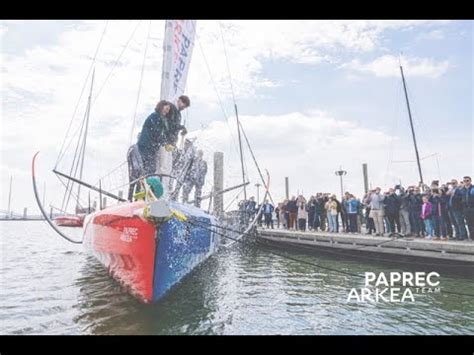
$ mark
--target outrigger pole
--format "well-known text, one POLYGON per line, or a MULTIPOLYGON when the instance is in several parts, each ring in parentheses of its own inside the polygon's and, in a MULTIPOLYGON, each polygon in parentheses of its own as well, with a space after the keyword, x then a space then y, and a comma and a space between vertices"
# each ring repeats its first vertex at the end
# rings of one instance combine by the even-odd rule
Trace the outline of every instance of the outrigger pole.
POLYGON ((126 199, 122 198, 104 190, 91 185, 80 180, 67 175, 60 172, 53 168, 53 172, 58 175, 66 178, 72 181, 82 185, 90 189, 110 197, 119 201, 123 202, 127 201, 126 199))

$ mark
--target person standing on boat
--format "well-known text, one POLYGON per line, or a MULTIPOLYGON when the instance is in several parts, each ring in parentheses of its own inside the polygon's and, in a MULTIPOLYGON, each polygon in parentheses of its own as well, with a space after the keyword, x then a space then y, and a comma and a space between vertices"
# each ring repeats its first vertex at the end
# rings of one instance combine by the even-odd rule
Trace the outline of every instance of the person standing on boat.
POLYGON ((129 183, 128 200, 131 201, 133 200, 133 192, 136 186, 138 186, 138 181, 135 181, 140 178, 143 174, 144 169, 141 155, 137 144, 133 144, 129 149, 127 153, 127 157, 129 177, 129 183))
MULTIPOLYGON (((157 174, 170 175, 172 170, 172 152, 176 147, 180 130, 182 136, 187 135, 187 130, 181 123, 181 112, 190 106, 190 102, 189 97, 182 95, 177 99, 176 105, 170 102, 166 102, 170 107, 167 124, 167 129, 165 139, 165 144, 159 147, 158 152, 155 158, 156 160, 155 165, 157 174)), ((169 177, 163 177, 162 180, 164 186, 169 186, 169 177)), ((169 191, 168 189, 164 194, 168 195, 169 191)))
POLYGON ((184 148, 182 149, 178 149, 174 155, 177 159, 172 163, 175 167, 172 172, 172 174, 176 180, 176 184, 172 193, 171 197, 174 201, 178 198, 180 190, 183 184, 189 183, 190 179, 191 171, 193 168, 196 157, 196 151, 192 140, 188 139, 185 139, 184 148))
POLYGON ((143 167, 143 174, 151 174, 155 173, 156 167, 156 154, 160 148, 166 145, 167 141, 166 134, 169 128, 168 125, 168 121, 171 108, 170 104, 162 99, 157 105, 154 112, 148 116, 148 117, 145 121, 137 142, 138 151, 142 159, 143 167))
POLYGON ((207 163, 203 158, 203 150, 198 150, 194 158, 188 174, 185 177, 185 183, 183 189, 183 203, 188 201, 189 194, 194 187, 195 191, 194 200, 194 204, 196 207, 200 207, 201 201, 202 189, 205 183, 205 177, 207 173, 208 168, 207 163))

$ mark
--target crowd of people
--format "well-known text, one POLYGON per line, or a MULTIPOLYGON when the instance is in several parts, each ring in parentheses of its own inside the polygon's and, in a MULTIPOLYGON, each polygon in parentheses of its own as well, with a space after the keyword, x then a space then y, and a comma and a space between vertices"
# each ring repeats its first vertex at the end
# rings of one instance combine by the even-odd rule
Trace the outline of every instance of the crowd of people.
POLYGON ((257 216, 259 226, 265 224, 265 228, 274 228, 274 224, 279 228, 304 231, 322 231, 332 233, 358 233, 373 234, 377 236, 386 236, 396 233, 407 236, 437 240, 472 240, 474 236, 474 187, 470 176, 466 176, 459 182, 455 179, 440 185, 438 181, 433 181, 430 186, 422 184, 406 187, 398 185, 384 192, 378 187, 368 192, 360 199, 347 191, 340 202, 335 194, 323 193, 317 193, 307 199, 301 195, 279 203, 275 206, 267 200, 258 206, 253 197, 248 200, 239 202, 239 209, 252 219, 257 216), (263 213, 256 215, 261 208, 263 213))

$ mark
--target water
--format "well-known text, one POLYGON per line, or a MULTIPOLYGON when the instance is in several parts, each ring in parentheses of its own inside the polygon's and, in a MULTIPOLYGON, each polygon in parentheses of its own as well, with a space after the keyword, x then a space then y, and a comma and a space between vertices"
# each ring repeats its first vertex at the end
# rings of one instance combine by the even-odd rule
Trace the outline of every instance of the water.
MULTIPOLYGON (((154 305, 143 305, 124 292, 97 261, 83 252, 82 246, 68 243, 55 234, 44 222, 28 221, 24 222, 0 222, 1 263, 0 334, 416 334, 474 334, 474 298, 442 294, 415 295, 416 303, 347 303, 347 294, 352 287, 361 287, 363 281, 349 276, 329 272, 275 255, 265 248, 245 247, 236 244, 214 256, 202 265, 163 301, 154 305)), ((400 271, 400 268, 293 252, 291 256, 329 267, 355 273, 389 271, 400 271)), ((445 274, 441 278, 441 285, 448 290, 474 294, 474 280, 465 276, 445 274)), ((80 237, 80 229, 64 229, 69 233, 80 237)))

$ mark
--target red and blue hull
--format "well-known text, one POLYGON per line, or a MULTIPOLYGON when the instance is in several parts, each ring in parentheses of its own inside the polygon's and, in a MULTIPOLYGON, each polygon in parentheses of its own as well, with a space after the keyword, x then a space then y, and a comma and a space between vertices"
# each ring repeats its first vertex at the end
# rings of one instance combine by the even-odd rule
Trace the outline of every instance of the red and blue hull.
POLYGON ((212 226, 217 223, 214 217, 195 207, 171 202, 170 207, 182 213, 193 220, 193 224, 174 218, 156 225, 142 217, 142 210, 145 204, 142 200, 111 207, 90 215, 86 219, 84 225, 84 247, 92 254, 107 268, 110 274, 126 288, 129 292, 140 300, 146 303, 156 302, 165 295, 198 265, 209 257, 217 250, 218 238, 212 226), (204 226, 198 228, 195 224, 204 226))

